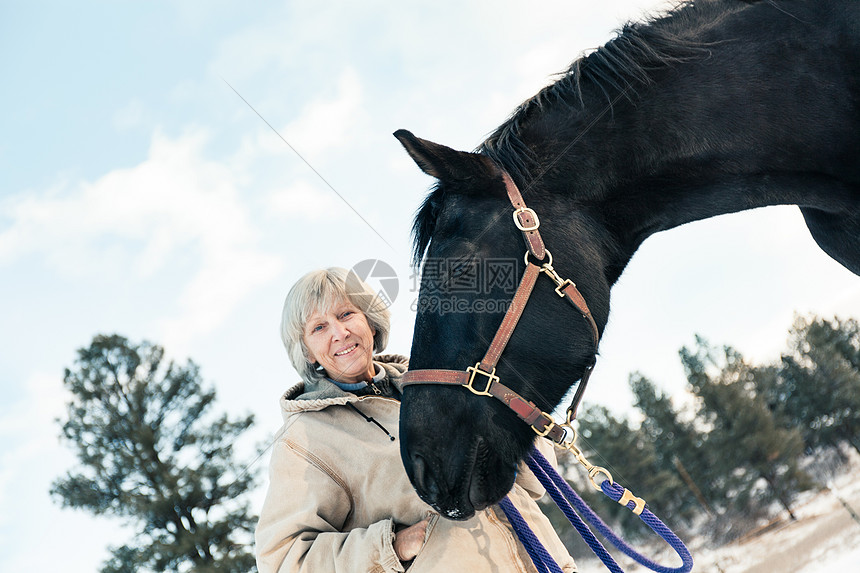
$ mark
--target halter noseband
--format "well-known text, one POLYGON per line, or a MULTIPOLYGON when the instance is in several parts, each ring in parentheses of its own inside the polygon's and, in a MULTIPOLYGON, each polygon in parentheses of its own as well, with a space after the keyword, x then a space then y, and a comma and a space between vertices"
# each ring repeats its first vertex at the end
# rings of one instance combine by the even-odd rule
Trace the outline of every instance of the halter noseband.
POLYGON ((503 169, 502 174, 508 196, 514 208, 513 217, 514 223, 522 233, 528 250, 525 254, 526 269, 503 320, 482 360, 464 371, 436 369, 408 370, 401 379, 402 387, 415 384, 438 384, 463 386, 476 395, 493 397, 501 401, 512 410, 540 436, 548 437, 558 444, 565 444, 565 427, 569 427, 574 418, 596 360, 599 331, 584 298, 571 280, 561 278, 552 265, 552 255, 545 246, 538 230, 540 224, 537 214, 526 205, 516 185, 503 169), (589 324, 593 337, 594 357, 585 370, 567 412, 566 424, 556 424, 551 416, 500 382, 495 373, 496 365, 520 318, 540 273, 544 273, 556 283, 555 292, 570 303, 589 324), (540 261, 548 259, 539 266, 529 259, 540 261))

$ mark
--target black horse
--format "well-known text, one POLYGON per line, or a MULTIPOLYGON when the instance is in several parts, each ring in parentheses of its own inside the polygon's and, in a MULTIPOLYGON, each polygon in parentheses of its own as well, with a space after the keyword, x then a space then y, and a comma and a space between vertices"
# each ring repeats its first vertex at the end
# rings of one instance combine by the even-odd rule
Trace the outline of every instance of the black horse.
MULTIPOLYGON (((574 281, 590 307, 600 333, 608 321, 610 290, 639 246, 649 235, 696 220, 767 205, 798 204, 812 235, 823 250, 854 273, 860 275, 860 0, 695 0, 647 23, 628 24, 613 41, 575 62, 558 81, 521 105, 474 153, 456 151, 400 131, 395 134, 419 167, 439 180, 417 213, 414 224, 416 262, 425 261, 411 356, 411 369, 441 368, 463 370, 480 360, 502 319, 504 308, 473 312, 475 299, 498 300, 512 295, 498 286, 478 294, 458 293, 463 312, 442 312, 429 298, 452 295, 439 290, 439 281, 457 282, 458 264, 448 264, 440 274, 427 272, 426 261, 485 261, 495 258, 518 259, 521 273, 524 248, 520 232, 513 224, 502 173, 507 172, 541 220, 540 231, 560 276, 574 281)), ((401 418, 401 452, 406 470, 420 496, 444 515, 459 520, 499 500, 512 486, 517 465, 535 440, 535 433, 499 401, 475 395, 460 387, 421 385, 404 389, 401 418)), ((558 299, 550 281, 540 278, 495 372, 502 382, 550 413, 583 373, 595 354, 590 325, 558 299)))

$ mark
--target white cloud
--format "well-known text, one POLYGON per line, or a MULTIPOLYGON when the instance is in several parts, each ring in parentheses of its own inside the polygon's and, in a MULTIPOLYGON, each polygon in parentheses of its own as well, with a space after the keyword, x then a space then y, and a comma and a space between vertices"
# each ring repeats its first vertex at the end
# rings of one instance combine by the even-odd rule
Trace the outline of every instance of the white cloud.
POLYGON ((329 189, 319 190, 325 187, 324 182, 318 181, 312 183, 301 179, 288 187, 274 190, 264 199, 268 214, 290 219, 319 221, 327 217, 337 216, 343 205, 329 189))
POLYGON ((114 112, 112 120, 115 128, 119 131, 125 131, 139 126, 143 124, 146 116, 146 110, 143 103, 138 99, 133 99, 114 112))
POLYGON ((165 319, 160 324, 165 347, 171 348, 176 354, 185 354, 188 340, 212 330, 223 321, 254 287, 268 282, 279 272, 282 262, 275 256, 245 248, 235 248, 211 253, 206 263, 186 287, 180 298, 183 311, 179 316, 165 319))
POLYGON ((230 163, 236 170, 244 172, 254 168, 256 163, 267 156, 290 157, 291 162, 300 165, 302 170, 310 170, 295 154, 297 153, 315 169, 319 168, 326 154, 334 150, 348 148, 355 145, 359 125, 367 120, 367 114, 364 110, 362 83, 355 69, 346 68, 340 75, 330 97, 321 96, 308 102, 296 117, 285 125, 278 125, 274 117, 268 117, 259 103, 249 100, 250 106, 277 129, 277 134, 237 97, 245 115, 252 114, 256 127, 253 133, 244 135, 237 150, 230 159, 230 163))
POLYGON ((306 57, 299 48, 302 39, 296 37, 296 30, 283 18, 256 22, 252 25, 235 31, 217 46, 215 56, 208 67, 214 75, 223 77, 229 82, 238 87, 250 78, 262 73, 270 74, 282 70, 290 58, 297 59, 306 57))
POLYGON ((305 156, 319 156, 330 149, 354 144, 355 127, 363 117, 362 106, 362 87, 358 74, 353 69, 346 69, 340 75, 337 85, 337 92, 334 98, 312 101, 303 111, 300 117, 285 127, 283 131, 284 137, 305 156))
POLYGON ((158 133, 153 136, 148 158, 132 168, 114 170, 92 182, 60 186, 44 193, 19 196, 0 204, 0 212, 13 222, 0 233, 0 266, 32 253, 43 255, 62 275, 81 276, 87 273, 125 273, 142 280, 157 273, 174 257, 193 253, 199 262, 195 275, 180 294, 180 314, 167 320, 172 338, 177 339, 179 331, 190 337, 217 324, 254 288, 275 275, 280 263, 276 257, 260 251, 255 245, 259 238, 232 170, 203 157, 203 148, 208 138, 204 132, 194 131, 173 139, 158 133), (202 308, 203 300, 211 306, 202 308))
POLYGON ((61 377, 41 371, 30 372, 23 385, 23 396, 10 407, 11 413, 0 418, 0 504, 0 571, 48 571, 56 560, 56 554, 62 554, 70 561, 66 570, 93 571, 105 557, 104 544, 119 542, 133 534, 116 520, 96 518, 79 511, 61 510, 59 504, 49 496, 50 484, 75 465, 74 455, 68 447, 58 447, 59 424, 55 420, 64 416, 68 393, 63 387, 61 377), (49 556, 39 551, 39 538, 49 541, 56 552, 49 556), (87 532, 80 538, 77 532, 87 532))
MULTIPOLYGON (((37 371, 30 374, 24 384, 24 398, 11 409, 12 413, 0 418, 0 443, 13 443, 12 447, 4 447, 0 455, 0 508, 13 503, 8 494, 17 488, 11 486, 23 480, 21 475, 22 469, 28 467, 35 461, 43 457, 45 453, 56 450, 59 427, 54 421, 64 413, 66 393, 62 386, 62 380, 57 376, 37 371)), ((5 519, 12 516, 12 512, 0 511, 0 527, 5 525, 5 519)))

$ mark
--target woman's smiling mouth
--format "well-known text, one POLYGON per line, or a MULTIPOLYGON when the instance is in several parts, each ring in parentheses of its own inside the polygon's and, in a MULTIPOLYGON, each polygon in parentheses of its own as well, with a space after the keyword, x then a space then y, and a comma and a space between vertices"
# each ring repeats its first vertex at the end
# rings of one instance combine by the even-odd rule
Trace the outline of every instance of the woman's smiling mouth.
POLYGON ((338 357, 350 354, 352 352, 357 348, 358 348, 358 344, 357 343, 350 347, 335 353, 334 356, 338 356, 338 357))

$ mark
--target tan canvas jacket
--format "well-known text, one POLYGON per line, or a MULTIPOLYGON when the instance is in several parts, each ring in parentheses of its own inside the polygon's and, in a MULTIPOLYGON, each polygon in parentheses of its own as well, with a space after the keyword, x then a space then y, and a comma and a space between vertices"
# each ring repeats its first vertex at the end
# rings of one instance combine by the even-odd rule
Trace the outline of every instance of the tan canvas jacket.
MULTIPOLYGON (((261 573, 288 572, 389 573, 407 570, 397 557, 392 546, 396 526, 409 526, 432 514, 422 551, 408 566, 408 572, 526 573, 536 571, 498 506, 483 510, 467 521, 451 521, 440 517, 418 498, 407 477, 400 458, 398 428, 400 403, 394 399, 371 396, 357 397, 324 380, 315 384, 298 384, 280 399, 285 422, 275 442, 269 471, 270 483, 256 532, 257 565, 261 573), (384 430, 346 405, 348 403, 376 421, 384 430)), ((545 493, 533 475, 525 468, 509 496, 565 572, 575 572, 575 564, 532 497, 545 493)), ((406 357, 389 355, 374 358, 393 379, 405 372, 406 357)))

